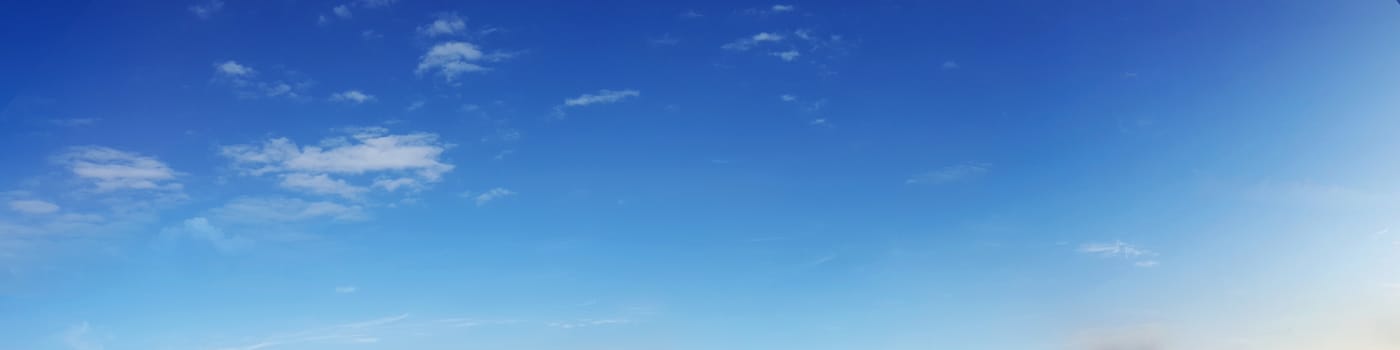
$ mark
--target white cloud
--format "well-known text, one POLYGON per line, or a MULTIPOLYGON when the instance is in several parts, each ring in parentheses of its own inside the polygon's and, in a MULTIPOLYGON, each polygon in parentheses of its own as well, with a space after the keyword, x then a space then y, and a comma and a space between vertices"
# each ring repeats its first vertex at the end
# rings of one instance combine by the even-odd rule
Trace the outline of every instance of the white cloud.
POLYGON ((504 188, 497 187, 475 196, 471 196, 471 193, 464 193, 464 196, 472 197, 477 206, 482 206, 494 200, 514 195, 517 193, 504 188))
POLYGON ((178 174, 166 165, 155 158, 104 147, 76 147, 58 157, 58 161, 69 168, 71 172, 79 178, 93 183, 96 191, 101 192, 129 189, 154 190, 179 190, 181 185, 172 181, 178 174))
POLYGON ((334 179, 325 174, 320 174, 314 175, 303 173, 289 173, 282 176, 281 186, 288 189, 303 191, 315 194, 332 195, 337 195, 351 199, 356 198, 367 189, 352 185, 341 179, 334 179))
POLYGON ((339 286, 334 288, 335 293, 341 294, 345 294, 354 293, 359 289, 354 286, 339 286))
POLYGON ((410 105, 405 108, 405 111, 415 111, 419 109, 420 109, 426 105, 426 101, 422 100, 418 100, 411 103, 410 104, 410 105))
POLYGON ((620 90, 613 90, 603 89, 596 93, 590 94, 586 93, 574 98, 569 98, 565 99, 563 104, 559 105, 554 108, 554 114, 559 117, 565 116, 565 110, 569 108, 580 107, 596 104, 609 104, 618 102, 641 95, 639 91, 630 89, 620 90))
POLYGON ((771 11, 775 13, 790 12, 795 10, 795 6, 791 5, 783 4, 776 4, 771 7, 771 11))
POLYGON ((255 72, 253 69, 240 64, 235 61, 229 60, 215 65, 216 69, 216 73, 229 77, 247 77, 252 76, 255 72))
POLYGON ((981 175, 990 170, 986 164, 958 164, 917 175, 906 180, 906 184, 929 184, 933 185, 949 183, 981 175))
POLYGON ((224 6, 224 2, 220 0, 207 0, 194 5, 189 6, 188 10, 200 19, 207 19, 216 13, 220 12, 224 6))
POLYGON ((832 127, 833 125, 825 118, 817 118, 810 121, 809 125, 813 126, 824 127, 832 127))
POLYGON ((204 217, 196 217, 185 220, 179 225, 167 227, 161 231, 161 236, 168 239, 185 238, 206 241, 222 253, 231 253, 237 252, 252 246, 253 240, 228 234, 223 230, 214 226, 204 217))
POLYGON ((248 98, 269 97, 301 98, 299 91, 312 84, 309 80, 298 78, 294 72, 282 72, 289 80, 269 80, 257 79, 259 72, 251 67, 232 60, 214 63, 214 81, 231 86, 240 97, 248 98))
POLYGON ((439 18, 428 24, 418 28, 418 32, 423 35, 431 37, 440 36, 462 35, 466 33, 466 24, 464 19, 455 13, 446 13, 439 15, 439 18))
POLYGON ((365 219, 366 215, 361 207, 351 206, 325 201, 308 201, 296 198, 276 197, 239 197, 220 207, 209 210, 209 216, 228 222, 247 224, 280 223, 285 223, 324 218, 341 221, 352 221, 365 219))
POLYGON ((948 70, 956 69, 960 68, 960 66, 957 62, 953 61, 946 61, 941 65, 941 69, 948 70))
POLYGON ((681 18, 690 19, 702 18, 704 15, 696 11, 692 10, 687 10, 679 15, 681 18))
POLYGON ((571 107, 585 106, 595 104, 608 104, 621 101, 631 97, 636 97, 640 95, 639 91, 630 89, 622 90, 609 90, 605 89, 599 91, 595 94, 583 94, 578 97, 566 99, 563 105, 571 107))
POLYGON ((435 72, 449 82, 454 81, 460 74, 487 71, 491 69, 479 64, 485 62, 496 62, 511 58, 514 54, 497 52, 490 54, 486 54, 475 45, 465 42, 454 41, 437 44, 422 56, 415 72, 420 75, 426 73, 435 72))
POLYGON ((352 14, 348 6, 344 5, 340 5, 332 8, 332 13, 338 17, 344 19, 348 19, 352 17, 352 14))
POLYGON ((333 101, 353 103, 354 104, 360 104, 366 102, 374 101, 377 97, 362 92, 358 90, 350 90, 333 94, 330 99, 333 101))
MULTIPOLYGON (((286 138, 271 139, 259 144, 225 146, 220 153, 232 160, 237 168, 251 175, 284 174, 284 186, 321 193, 352 194, 361 191, 360 187, 330 177, 330 175, 355 176, 375 173, 379 176, 397 174, 415 177, 417 183, 438 182, 443 174, 455 168, 441 161, 441 156, 448 146, 438 140, 437 135, 428 133, 390 134, 384 128, 364 128, 352 131, 351 136, 326 139, 317 146, 300 146, 286 138)), ((378 186, 390 190, 389 185, 378 186)))
POLYGON ((785 61, 791 62, 801 56, 800 52, 793 50, 787 50, 789 51, 773 52, 769 54, 780 58, 785 61))
POLYGON ((1135 258, 1147 256, 1155 256, 1156 254, 1150 251, 1143 249, 1131 244, 1120 241, 1102 243, 1086 243, 1079 246, 1078 251, 1085 254, 1114 258, 1135 258))
POLYGON ((9 204, 10 209, 21 213, 34 215, 54 213, 60 209, 60 207, 52 203, 40 200, 11 200, 9 204))
POLYGON ((760 44, 778 42, 783 40, 784 36, 780 34, 766 32, 762 32, 752 36, 738 39, 734 41, 721 46, 722 49, 737 51, 746 51, 760 44))
POLYGON ((795 95, 787 94, 783 94, 779 96, 781 101, 788 102, 793 102, 797 100, 797 98, 795 95))

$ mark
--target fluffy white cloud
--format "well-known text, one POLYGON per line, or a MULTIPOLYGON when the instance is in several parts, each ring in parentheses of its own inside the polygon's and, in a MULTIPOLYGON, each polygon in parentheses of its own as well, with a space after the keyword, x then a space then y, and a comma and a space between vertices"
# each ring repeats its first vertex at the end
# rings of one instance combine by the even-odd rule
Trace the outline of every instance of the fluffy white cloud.
POLYGON ((221 11, 224 5, 224 2, 220 0, 207 0, 189 7, 188 10, 200 19, 207 19, 216 13, 221 11))
POLYGON ((34 215, 41 214, 48 214, 53 213, 59 210, 59 206, 52 203, 40 200, 13 200, 8 203, 11 210, 26 214, 30 214, 34 215))
POLYGON ((215 64, 216 69, 216 73, 228 77, 247 77, 252 76, 255 72, 254 70, 235 61, 231 60, 215 64))
POLYGON ((585 106, 595 104, 608 104, 618 102, 631 97, 636 97, 640 95, 639 91, 630 89, 622 90, 611 90, 603 89, 594 94, 584 94, 578 97, 566 99, 563 105, 571 107, 585 106))
POLYGON ((428 24, 418 28, 418 32, 423 35, 431 37, 442 36, 461 35, 466 33, 467 27, 464 19, 455 13, 446 13, 439 15, 439 18, 428 24))
POLYGON ((300 146, 286 138, 269 139, 261 144, 225 146, 220 152, 233 161, 236 167, 251 175, 280 174, 283 187, 318 194, 333 194, 352 198, 366 190, 364 186, 354 185, 342 179, 332 178, 331 175, 349 176, 379 174, 372 186, 392 191, 403 186, 416 186, 438 181, 444 173, 451 171, 454 167, 441 161, 441 156, 448 146, 438 140, 437 135, 428 133, 390 134, 384 128, 366 128, 355 130, 350 136, 323 140, 318 146, 300 146), (383 175, 396 175, 396 179, 384 180, 383 175))
POLYGON ((988 165, 983 164, 958 164, 917 175, 906 180, 906 184, 932 184, 932 185, 949 183, 981 175, 989 171, 988 165))
POLYGON ((360 104, 366 102, 374 101, 377 97, 370 95, 358 90, 349 90, 343 92, 332 94, 331 99, 332 101, 353 103, 354 104, 360 104))
POLYGON ((178 174, 165 164, 155 158, 104 147, 76 147, 58 157, 59 162, 67 166, 71 172, 79 178, 93 183, 96 191, 101 192, 128 189, 157 190, 179 190, 181 185, 172 181, 178 174))
POLYGON ((253 244, 253 240, 228 234, 223 230, 214 226, 204 217, 196 217, 185 220, 179 225, 167 227, 161 231, 161 236, 170 239, 185 238, 206 241, 222 253, 233 253, 248 248, 253 244))
POLYGON ((771 7, 771 11, 776 13, 785 12, 790 12, 795 10, 795 6, 791 5, 783 4, 776 4, 771 7))
POLYGON ((491 69, 480 64, 487 62, 498 62, 513 57, 513 54, 497 52, 489 54, 485 53, 477 46, 467 42, 453 41, 438 44, 431 48, 426 54, 422 56, 415 72, 420 74, 435 72, 449 82, 454 81, 460 74, 487 71, 491 69))
POLYGON ((464 195, 472 198, 477 206, 482 206, 494 200, 514 195, 517 193, 504 188, 498 187, 497 188, 493 188, 482 193, 474 196, 469 192, 464 194, 464 195))
POLYGON ((781 34, 765 32, 761 32, 750 37, 741 38, 720 47, 724 49, 736 51, 745 51, 751 49, 756 46, 765 43, 772 43, 782 41, 785 37, 781 34))

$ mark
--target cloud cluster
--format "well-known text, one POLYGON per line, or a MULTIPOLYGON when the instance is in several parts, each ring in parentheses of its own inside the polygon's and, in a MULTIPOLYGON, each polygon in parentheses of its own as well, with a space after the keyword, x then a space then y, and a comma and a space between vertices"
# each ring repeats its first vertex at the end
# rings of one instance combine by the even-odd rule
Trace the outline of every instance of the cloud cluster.
POLYGON ((515 56, 510 53, 500 52, 486 53, 477 46, 471 43, 460 41, 451 41, 435 45, 421 57, 415 73, 420 75, 432 73, 440 76, 448 82, 452 82, 462 74, 489 71, 491 68, 481 65, 485 63, 500 62, 515 56))
POLYGON ((436 134, 426 133, 391 134, 384 128, 353 129, 349 136, 326 139, 315 145, 300 146, 286 138, 269 139, 259 144, 247 144, 222 147, 221 154, 232 161, 235 167, 252 176, 274 175, 279 178, 281 187, 306 193, 354 198, 374 187, 391 192, 402 188, 416 189, 440 180, 442 175, 455 167, 441 161, 441 155, 450 146, 439 141, 436 134), (362 184, 355 184, 345 178, 359 179, 362 184))
POLYGON ((213 82, 233 87, 236 95, 242 98, 300 98, 304 96, 304 90, 313 83, 309 80, 299 77, 294 73, 283 71, 284 79, 263 79, 260 72, 251 67, 233 60, 214 63, 214 73, 213 82))

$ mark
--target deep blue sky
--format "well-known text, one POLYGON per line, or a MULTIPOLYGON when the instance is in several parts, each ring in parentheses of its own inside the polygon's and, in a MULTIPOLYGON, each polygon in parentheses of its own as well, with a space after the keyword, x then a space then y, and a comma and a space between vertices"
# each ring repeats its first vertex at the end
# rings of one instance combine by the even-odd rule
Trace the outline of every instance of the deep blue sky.
POLYGON ((271 1, 65 1, 0 4, 0 265, 0 349, 1143 349, 1393 349, 1400 343, 1400 235, 1397 151, 1400 128, 1400 6, 1390 1, 1005 1, 599 2, 271 1))

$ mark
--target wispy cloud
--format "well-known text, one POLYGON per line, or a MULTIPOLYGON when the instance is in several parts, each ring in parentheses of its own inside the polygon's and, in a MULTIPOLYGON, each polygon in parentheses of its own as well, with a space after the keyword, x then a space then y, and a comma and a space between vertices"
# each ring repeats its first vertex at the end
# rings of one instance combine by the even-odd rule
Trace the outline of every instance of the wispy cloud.
POLYGON ((609 90, 603 89, 594 94, 584 94, 574 98, 569 98, 564 101, 565 106, 573 107, 586 106, 596 104, 609 104, 621 101, 632 97, 636 97, 640 95, 639 91, 630 89, 620 90, 609 90))
POLYGON ((357 104, 374 101, 376 97, 358 90, 348 90, 343 92, 333 94, 330 98, 331 101, 352 103, 357 104))
POLYGON ((201 19, 207 19, 211 17, 222 10, 224 6, 224 2, 220 0, 206 0, 190 6, 189 5, 188 10, 197 17, 201 19))
POLYGON ((178 173, 156 158, 105 147, 89 146, 72 148, 57 158, 58 162, 68 167, 71 172, 80 179, 90 182, 98 192, 104 192, 120 190, 178 190, 183 187, 174 180, 178 173))
POLYGON ((474 194, 470 192, 464 193, 464 196, 472 198, 477 206, 482 206, 492 201, 502 198, 515 195, 516 193, 508 189, 500 187, 491 189, 479 194, 474 194))
POLYGON ((948 166, 935 170, 916 175, 906 180, 905 184, 919 184, 936 185, 950 183, 982 175, 989 171, 989 166, 985 164, 969 163, 948 166))
POLYGON ((24 214, 35 215, 50 214, 56 212, 61 208, 58 205, 48 202, 40 200, 13 200, 8 203, 10 209, 24 214))
POLYGON ((628 324, 633 322, 627 319, 582 319, 584 320, 571 321, 551 322, 545 324, 550 327, 569 329, 612 325, 628 324))
POLYGON ((790 62, 795 60, 802 55, 801 53, 795 50, 786 50, 788 51, 777 52, 773 52, 769 54, 781 58, 782 60, 790 62))
POLYGON ((721 46, 724 50, 741 51, 746 51, 765 43, 775 43, 784 40, 785 36, 780 34, 768 32, 761 32, 751 36, 738 39, 721 46))
POLYGON ((1091 255, 1106 258, 1117 258, 1130 260, 1134 260, 1133 265, 1137 267, 1149 268, 1159 266, 1160 262, 1154 259, 1158 255, 1157 253, 1122 241, 1117 240, 1110 242, 1094 242, 1082 244, 1078 247, 1077 251, 1083 254, 1091 255))
POLYGON ((233 60, 214 63, 214 73, 213 82, 232 87, 238 96, 244 98, 301 98, 304 90, 312 84, 310 80, 302 78, 293 72, 281 72, 284 79, 265 79, 262 73, 249 66, 233 60))
POLYGON ((68 118, 66 119, 53 119, 49 121, 57 126, 66 127, 87 127, 94 126, 102 119, 96 118, 68 118))
POLYGON ((208 242, 221 253, 235 253, 250 247, 254 242, 249 239, 228 234, 224 230, 214 226, 205 217, 196 217, 185 220, 180 224, 167 227, 160 232, 161 236, 166 239, 190 239, 208 242))
POLYGON ((568 98, 564 100, 563 104, 555 107, 555 115, 561 117, 565 115, 565 110, 569 108, 581 107, 598 104, 610 104, 620 102, 624 100, 640 96, 640 91, 631 89, 615 90, 602 89, 595 93, 586 93, 574 98, 568 98))
POLYGON ((362 207, 326 201, 310 201, 297 198, 279 197, 238 197, 219 207, 209 210, 208 215, 226 222, 242 224, 288 223, 318 219, 326 219, 342 221, 352 221, 365 219, 366 215, 362 207))
POLYGON ((332 13, 338 17, 342 19, 349 19, 353 17, 352 13, 347 5, 339 5, 332 8, 332 13))
POLYGON ((357 292, 358 288, 354 286, 339 286, 334 288, 334 292, 338 294, 348 294, 357 292))
POLYGON ((960 66, 957 62, 949 60, 942 63, 940 67, 944 70, 951 70, 960 68, 960 66))
POLYGON ((455 13, 444 13, 438 15, 438 18, 428 24, 418 27, 417 31, 422 35, 430 37, 443 36, 457 36, 467 34, 467 28, 465 19, 455 13))

